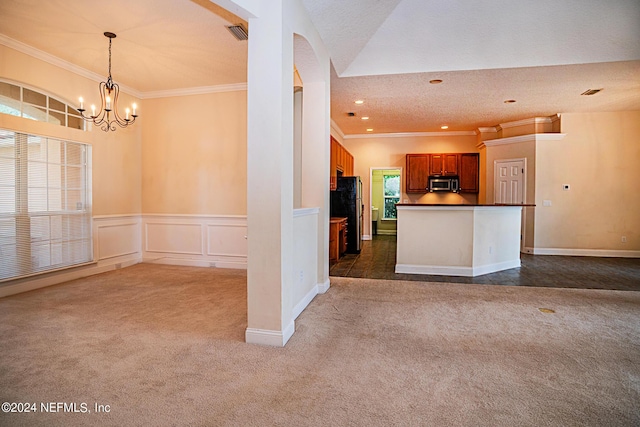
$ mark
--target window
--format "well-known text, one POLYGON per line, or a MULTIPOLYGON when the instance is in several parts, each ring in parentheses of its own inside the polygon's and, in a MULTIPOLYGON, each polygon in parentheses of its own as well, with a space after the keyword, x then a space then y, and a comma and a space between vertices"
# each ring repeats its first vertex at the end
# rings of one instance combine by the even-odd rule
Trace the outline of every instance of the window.
POLYGON ((4 130, 0 130, 0 280, 14 279, 37 273, 90 262, 93 258, 91 224, 91 178, 90 173, 91 147, 83 144, 4 130))
POLYGON ((400 202, 400 175, 396 174, 392 175, 385 175, 383 177, 384 207, 383 219, 397 219, 397 210, 395 204, 400 202))
POLYGON ((65 103, 40 92, 31 89, 7 82, 0 81, 0 113, 8 114, 33 120, 47 122, 76 129, 85 129, 84 125, 84 121, 78 111, 65 103))

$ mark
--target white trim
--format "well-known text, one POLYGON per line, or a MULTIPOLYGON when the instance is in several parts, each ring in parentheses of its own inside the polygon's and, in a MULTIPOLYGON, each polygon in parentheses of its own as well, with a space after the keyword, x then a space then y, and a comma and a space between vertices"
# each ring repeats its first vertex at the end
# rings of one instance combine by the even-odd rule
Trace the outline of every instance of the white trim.
POLYGON ((479 127, 477 130, 476 134, 483 133, 497 133, 498 131, 497 127, 479 127))
POLYGON ((246 343, 268 346, 279 347, 284 347, 295 331, 294 321, 292 320, 286 328, 282 331, 268 330, 251 328, 247 328, 245 332, 245 339, 246 343))
MULTIPOLYGON (((0 33, 0 44, 55 66, 66 70, 96 82, 100 83, 106 79, 105 75, 101 75, 85 69, 62 59, 4 35, 0 33)), ((143 98, 143 93, 132 88, 118 83, 121 91, 132 95, 138 98, 143 98)))
POLYGON ((104 265, 99 265, 100 263, 93 263, 88 266, 80 267, 75 267, 64 273, 54 272, 49 275, 35 279, 29 279, 23 282, 0 287, 0 298, 42 288, 62 283, 69 281, 86 277, 134 265, 140 263, 139 258, 134 260, 122 261, 117 263, 104 265))
POLYGON ((567 135, 563 133, 539 133, 537 134, 530 134, 526 135, 502 138, 493 139, 491 140, 483 141, 479 146, 483 145, 488 147, 502 145, 514 144, 526 142, 553 141, 557 140, 561 140, 567 135))
POLYGON ((140 98, 145 99, 163 98, 183 96, 200 95, 204 94, 217 93, 243 91, 247 91, 247 83, 236 83, 234 84, 217 85, 209 86, 197 87, 178 89, 151 91, 141 93, 140 98))
POLYGON ((525 248, 531 250, 534 255, 548 255, 571 256, 605 257, 636 258, 640 258, 640 250, 624 250, 602 249, 586 249, 564 248, 525 248))
POLYGON ((330 120, 331 126, 331 130, 336 132, 341 139, 343 139, 345 138, 345 134, 333 119, 330 120))
POLYGON ((320 207, 317 207, 313 208, 302 208, 294 209, 293 212, 293 217, 300 217, 305 216, 318 215, 320 211, 320 207))
POLYGON ((391 138, 414 137, 424 137, 447 136, 476 136, 476 131, 452 131, 450 132, 417 132, 395 133, 381 133, 361 134, 357 134, 345 135, 343 139, 370 138, 391 138))
POLYGON ((292 311, 292 316, 295 321, 298 317, 304 310, 312 301, 318 293, 318 285, 316 284, 295 306, 292 311))
POLYGON ((197 219, 201 218, 206 219, 217 219, 221 218, 242 219, 246 220, 247 216, 245 215, 228 215, 206 214, 174 214, 152 213, 141 214, 141 218, 154 217, 160 217, 165 218, 169 217, 186 218, 192 218, 197 219))
POLYGON ((377 232, 378 235, 397 235, 397 231, 395 230, 384 230, 378 229, 377 232))
POLYGON ((552 123, 552 117, 535 117, 533 118, 525 119, 516 121, 508 122, 498 125, 503 129, 521 126, 527 125, 531 125, 548 123, 552 123))
POLYGON ((329 290, 330 286, 330 280, 328 277, 327 280, 323 283, 318 283, 318 292, 319 294, 323 294, 327 292, 329 290))
POLYGON ((432 266, 422 265, 396 264, 394 273, 409 274, 438 275, 439 276, 453 276, 474 277, 508 269, 520 267, 521 265, 520 260, 514 260, 474 267, 452 266, 432 266))
POLYGON ((372 240, 372 236, 370 235, 363 235, 362 238, 363 242, 365 240, 372 240))

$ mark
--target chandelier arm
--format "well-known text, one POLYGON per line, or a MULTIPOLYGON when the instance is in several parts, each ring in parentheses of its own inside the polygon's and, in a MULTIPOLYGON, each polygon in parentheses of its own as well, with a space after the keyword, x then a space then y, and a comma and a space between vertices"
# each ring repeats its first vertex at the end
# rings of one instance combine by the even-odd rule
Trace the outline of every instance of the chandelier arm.
POLYGON ((111 75, 112 43, 112 39, 116 37, 115 33, 105 32, 104 35, 109 38, 108 77, 106 81, 99 84, 99 90, 101 99, 100 106, 100 110, 94 115, 85 115, 82 100, 78 111, 84 120, 92 122, 97 126, 101 126, 101 129, 106 132, 116 130, 116 125, 124 128, 136 122, 137 114, 131 114, 130 118, 127 117, 123 118, 118 114, 118 101, 120 90, 118 84, 114 83, 111 75), (110 101, 107 103, 107 96, 110 101))

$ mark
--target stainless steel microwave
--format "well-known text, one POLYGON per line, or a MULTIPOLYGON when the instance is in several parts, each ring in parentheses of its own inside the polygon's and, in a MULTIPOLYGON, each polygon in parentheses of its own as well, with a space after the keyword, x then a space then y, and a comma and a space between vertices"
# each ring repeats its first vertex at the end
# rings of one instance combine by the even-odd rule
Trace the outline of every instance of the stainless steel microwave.
POLYGON ((434 176, 429 177, 429 185, 428 187, 430 192, 442 191, 459 193, 459 181, 458 177, 434 176))

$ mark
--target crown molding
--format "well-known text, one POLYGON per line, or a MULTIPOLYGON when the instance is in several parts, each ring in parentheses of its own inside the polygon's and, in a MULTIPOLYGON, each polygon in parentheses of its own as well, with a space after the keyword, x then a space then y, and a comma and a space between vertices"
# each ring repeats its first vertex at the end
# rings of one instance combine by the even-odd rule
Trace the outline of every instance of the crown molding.
POLYGON ((551 117, 536 117, 532 118, 510 122, 498 125, 501 129, 505 129, 515 127, 527 125, 536 124, 552 123, 551 117))
POLYGON ((415 137, 424 137, 447 136, 476 136, 475 131, 452 131, 450 132, 418 132, 396 133, 382 133, 360 134, 353 134, 344 136, 345 139, 374 138, 392 138, 415 137))
POLYGON ((226 92, 243 91, 247 91, 247 83, 239 83, 235 84, 219 85, 188 88, 155 91, 143 92, 141 96, 142 99, 164 98, 171 97, 195 95, 226 92))
POLYGON ((487 133, 496 133, 498 132, 498 128, 496 127, 479 127, 477 130, 476 134, 487 133))
MULTIPOLYGON (((2 34, 0 34, 0 44, 32 57, 60 68, 64 69, 80 76, 99 83, 105 80, 105 76, 90 71, 64 60, 2 34)), ((230 84, 170 90, 142 92, 122 84, 118 83, 122 91, 140 99, 145 99, 171 97, 235 91, 247 91, 247 83, 230 84)))
POLYGON ((539 134, 530 134, 526 135, 503 138, 494 139, 492 140, 482 141, 482 143, 477 146, 481 147, 484 146, 488 147, 521 143, 526 142, 554 141, 561 140, 567 135, 563 133, 541 133, 539 134))
POLYGON ((341 139, 345 139, 345 135, 341 129, 333 119, 330 119, 331 129, 331 130, 336 132, 341 139))
MULTIPOLYGON (((105 76, 90 71, 64 60, 4 35, 0 33, 0 44, 55 66, 66 70, 99 83, 105 80, 105 76)), ((130 87, 118 83, 120 90, 138 98, 142 98, 143 93, 130 87)))

